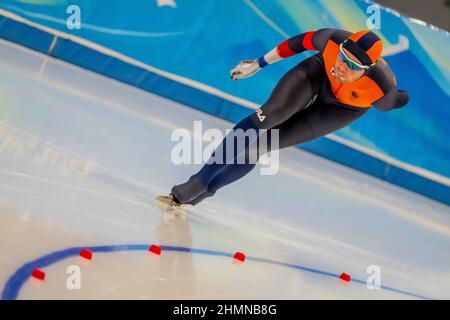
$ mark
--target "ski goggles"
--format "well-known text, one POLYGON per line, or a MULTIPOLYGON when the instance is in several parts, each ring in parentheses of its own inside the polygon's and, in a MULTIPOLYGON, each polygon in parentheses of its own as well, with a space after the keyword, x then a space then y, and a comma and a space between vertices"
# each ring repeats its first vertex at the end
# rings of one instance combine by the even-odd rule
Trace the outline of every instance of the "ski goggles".
POLYGON ((369 66, 362 65, 354 61, 347 56, 344 51, 343 47, 344 43, 341 43, 340 46, 340 51, 339 56, 342 61, 347 64, 347 65, 351 70, 355 71, 364 70, 362 69, 366 70, 370 68, 369 66))

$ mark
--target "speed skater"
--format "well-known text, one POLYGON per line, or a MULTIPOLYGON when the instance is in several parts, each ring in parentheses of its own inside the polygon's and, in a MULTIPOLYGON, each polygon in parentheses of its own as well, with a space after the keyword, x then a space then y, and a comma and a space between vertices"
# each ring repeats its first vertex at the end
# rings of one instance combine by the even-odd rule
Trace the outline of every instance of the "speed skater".
MULTIPOLYGON (((260 58, 253 60, 242 60, 230 73, 231 79, 236 80, 247 78, 254 75, 266 66, 308 50, 319 52, 304 60, 286 73, 278 82, 267 101, 256 112, 240 121, 232 130, 255 130, 259 132, 277 129, 279 142, 276 146, 280 149, 303 143, 331 133, 352 123, 365 114, 370 108, 375 107, 380 110, 387 111, 403 107, 408 103, 409 99, 407 92, 397 89, 396 79, 388 64, 381 56, 383 47, 381 39, 372 31, 366 30, 354 33, 338 29, 327 28, 319 30, 307 32, 288 39, 260 58)), ((256 163, 208 163, 184 183, 174 186, 169 195, 157 197, 157 201, 168 209, 178 207, 186 204, 195 205, 207 198, 212 196, 221 188, 243 177, 255 167, 256 163)), ((225 146, 230 136, 227 135, 218 148, 225 146)), ((245 148, 251 148, 249 143, 245 148)))

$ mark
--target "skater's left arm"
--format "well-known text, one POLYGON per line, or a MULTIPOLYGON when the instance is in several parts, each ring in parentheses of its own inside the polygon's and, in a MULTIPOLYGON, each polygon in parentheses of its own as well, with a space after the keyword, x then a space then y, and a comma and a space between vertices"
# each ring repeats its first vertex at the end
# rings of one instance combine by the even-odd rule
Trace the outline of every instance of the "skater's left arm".
POLYGON ((393 87, 390 92, 374 103, 374 106, 378 109, 384 111, 388 111, 406 106, 409 101, 409 96, 407 92, 403 90, 398 90, 397 87, 393 87))
POLYGON ((382 57, 375 67, 370 69, 366 75, 376 83, 384 94, 379 100, 374 102, 373 105, 378 109, 384 111, 388 111, 406 106, 409 101, 409 96, 407 92, 403 90, 399 90, 397 86, 397 81, 395 76, 388 64, 382 57))

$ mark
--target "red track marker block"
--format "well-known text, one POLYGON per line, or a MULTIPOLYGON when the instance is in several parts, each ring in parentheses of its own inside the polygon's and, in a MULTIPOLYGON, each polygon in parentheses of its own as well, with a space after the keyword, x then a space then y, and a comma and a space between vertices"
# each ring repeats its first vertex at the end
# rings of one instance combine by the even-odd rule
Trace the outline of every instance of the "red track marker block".
POLYGON ((86 249, 84 249, 80 251, 79 255, 84 258, 88 260, 91 260, 93 255, 92 252, 86 249))
POLYGON ((244 254, 240 252, 236 252, 233 257, 235 257, 233 258, 243 262, 245 261, 245 254, 244 254))
POLYGON ((340 277, 341 280, 348 282, 350 282, 351 277, 349 277, 351 276, 345 273, 342 273, 340 277))
POLYGON ((155 254, 160 255, 161 253, 161 249, 160 247, 156 245, 152 245, 149 249, 149 251, 155 254))
POLYGON ((39 269, 34 269, 31 274, 33 277, 43 281, 45 278, 45 272, 44 272, 39 269))

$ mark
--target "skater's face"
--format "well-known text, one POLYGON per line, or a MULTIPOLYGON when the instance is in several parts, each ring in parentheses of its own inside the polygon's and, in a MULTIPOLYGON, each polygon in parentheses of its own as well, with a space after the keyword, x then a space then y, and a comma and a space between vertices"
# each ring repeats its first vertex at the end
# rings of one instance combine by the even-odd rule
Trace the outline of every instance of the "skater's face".
MULTIPOLYGON (((334 73, 333 75, 336 81, 340 84, 346 84, 355 81, 360 78, 364 75, 365 70, 353 70, 349 67, 347 63, 343 61, 340 55, 338 55, 334 69, 334 73)), ((346 49, 343 49, 347 57, 353 61, 362 64, 359 59, 358 59, 346 49)))

